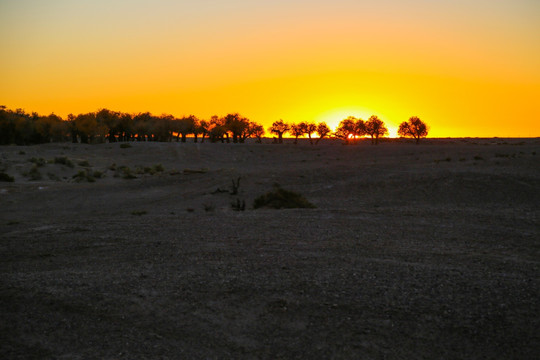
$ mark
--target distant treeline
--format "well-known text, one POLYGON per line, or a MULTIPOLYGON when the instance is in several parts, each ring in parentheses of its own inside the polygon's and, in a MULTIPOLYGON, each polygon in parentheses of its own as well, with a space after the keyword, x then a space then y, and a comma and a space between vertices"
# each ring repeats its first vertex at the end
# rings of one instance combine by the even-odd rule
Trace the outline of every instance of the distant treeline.
MULTIPOLYGON (((137 141, 158 141, 163 142, 178 141, 185 142, 189 136, 195 142, 201 141, 242 143, 249 138, 254 138, 260 143, 266 131, 263 126, 237 113, 228 114, 224 117, 214 116, 207 120, 198 118, 193 115, 177 118, 168 114, 156 116, 148 112, 135 114, 124 113, 103 109, 94 112, 75 115, 69 114, 65 120, 54 114, 43 116, 34 112, 30 114, 21 109, 12 110, 0 105, 0 145, 10 144, 25 145, 54 142, 93 143, 137 141)), ((375 116, 371 116, 367 121, 350 117, 341 121, 334 133, 325 123, 302 122, 290 124, 280 120, 273 123, 267 130, 274 136, 274 142, 281 143, 284 135, 288 133, 295 138, 295 144, 300 136, 307 136, 312 144, 316 144, 325 137, 341 138, 346 142, 365 136, 371 136, 373 143, 377 144, 378 138, 389 134, 385 124, 375 116)), ((400 125, 399 135, 419 139, 427 135, 427 127, 417 117, 413 117, 400 125), (424 130, 419 132, 415 127, 419 121, 424 130)))

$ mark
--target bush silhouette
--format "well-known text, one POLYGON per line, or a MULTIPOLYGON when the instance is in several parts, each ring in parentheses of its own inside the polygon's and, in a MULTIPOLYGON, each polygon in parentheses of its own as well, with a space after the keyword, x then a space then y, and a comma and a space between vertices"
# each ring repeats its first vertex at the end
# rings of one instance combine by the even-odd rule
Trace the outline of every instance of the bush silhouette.
POLYGON ((74 167, 74 165, 72 161, 66 157, 55 157, 54 159, 54 163, 57 164, 61 164, 69 167, 72 168, 74 167))
POLYGON ((30 178, 29 179, 33 181, 40 180, 42 179, 42 174, 39 172, 38 167, 37 165, 34 165, 26 175, 30 178))
POLYGON ((253 205, 254 209, 265 207, 277 209, 286 208, 315 208, 316 206, 309 202, 303 195, 290 191, 284 189, 278 186, 276 186, 273 191, 271 191, 256 198, 253 205))
POLYGON ((398 132, 399 137, 411 137, 415 139, 418 145, 420 138, 427 136, 429 128, 419 117, 413 116, 406 122, 402 122, 399 127, 398 132))
POLYGON ((14 182, 14 178, 11 176, 3 172, 0 172, 0 181, 7 182, 14 182))
POLYGON ((96 172, 93 174, 86 170, 81 170, 76 174, 71 177, 77 182, 81 182, 86 180, 88 182, 95 182, 96 180, 96 176, 95 178, 94 174, 99 174, 98 178, 99 177, 101 177, 101 173, 100 172, 96 172))
POLYGON ((45 159, 41 158, 36 158, 34 157, 28 160, 36 165, 36 166, 41 167, 45 165, 46 163, 45 159))

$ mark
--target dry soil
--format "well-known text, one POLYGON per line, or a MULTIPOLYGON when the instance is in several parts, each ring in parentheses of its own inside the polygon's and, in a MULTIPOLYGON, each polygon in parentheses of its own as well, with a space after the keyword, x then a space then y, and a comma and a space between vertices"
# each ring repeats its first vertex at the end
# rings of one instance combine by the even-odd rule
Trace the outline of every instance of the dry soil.
POLYGON ((368 142, 346 146, 331 140, 316 146, 285 144, 135 143, 124 149, 118 143, 94 145, 60 144, 0 147, 0 171, 14 177, 14 182, 0 182, 0 357, 4 359, 141 359, 146 358, 191 359, 538 359, 540 348, 540 223, 540 139, 435 139, 419 144, 392 140, 372 147, 368 142), (253 200, 277 185, 304 195, 316 209, 253 209, 253 200), (240 178, 239 194, 231 195, 232 181, 240 178), (237 200, 247 202, 245 211, 234 211, 237 200))

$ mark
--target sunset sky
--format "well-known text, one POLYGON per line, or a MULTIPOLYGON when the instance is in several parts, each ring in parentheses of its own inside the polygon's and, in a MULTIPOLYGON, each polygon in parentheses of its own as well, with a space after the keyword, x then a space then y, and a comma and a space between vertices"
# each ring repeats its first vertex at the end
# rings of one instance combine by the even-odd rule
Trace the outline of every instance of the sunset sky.
POLYGON ((403 0, 335 0, 331 1, 305 0, 196 0, 99 0, 85 1, 63 0, 0 0, 0 105, 48 114, 52 112, 63 116, 105 108, 126 112, 170 113, 177 116, 192 114, 202 118, 236 112, 267 126, 280 118, 288 122, 325 121, 332 127, 349 115, 366 119, 373 114, 384 120, 393 136, 399 123, 415 115, 430 125, 432 137, 483 136, 540 136, 540 0, 403 0))

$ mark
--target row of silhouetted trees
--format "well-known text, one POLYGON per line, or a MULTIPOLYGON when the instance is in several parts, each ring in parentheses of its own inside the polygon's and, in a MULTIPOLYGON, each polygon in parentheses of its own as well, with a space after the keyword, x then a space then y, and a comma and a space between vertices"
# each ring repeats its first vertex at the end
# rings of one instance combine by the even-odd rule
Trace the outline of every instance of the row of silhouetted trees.
MULTIPOLYGON (((295 145, 299 137, 307 135, 311 144, 316 144, 322 139, 329 136, 343 140, 347 143, 366 136, 371 137, 372 143, 377 144, 379 138, 388 135, 388 130, 384 122, 373 114, 367 121, 351 116, 341 121, 333 133, 325 122, 318 123, 304 122, 288 124, 281 120, 274 122, 269 129, 270 132, 275 134, 279 137, 274 141, 282 143, 283 135, 288 133, 294 137, 295 145), (314 133, 318 136, 315 141, 312 136, 314 133)), ((421 137, 426 137, 428 133, 428 126, 415 115, 407 121, 401 123, 398 130, 399 137, 411 137, 415 139, 418 144, 421 137)))
POLYGON ((1 106, 0 111, 0 144, 17 144, 22 145, 62 141, 89 143, 133 141, 179 141, 186 142, 187 137, 193 137, 195 142, 209 140, 213 142, 226 142, 243 143, 246 139, 251 137, 255 138, 260 142, 265 132, 264 127, 236 113, 227 115, 223 117, 213 116, 207 120, 202 120, 192 115, 179 118, 166 114, 156 116, 149 113, 130 114, 103 109, 94 112, 75 115, 69 114, 65 120, 54 114, 43 116, 36 113, 29 114, 20 109, 13 111, 1 106))
MULTIPOLYGON (((193 115, 178 118, 167 114, 157 116, 147 113, 130 114, 103 109, 96 112, 75 115, 69 114, 65 120, 54 114, 42 116, 34 112, 30 114, 21 109, 12 110, 0 105, 0 144, 16 144, 23 145, 66 141, 88 143, 136 141, 159 141, 163 142, 178 141, 185 142, 189 136, 195 142, 202 141, 243 143, 248 138, 255 138, 258 143, 266 133, 263 126, 244 117, 237 113, 229 114, 223 117, 213 116, 209 119, 199 119, 193 115)), ((388 132, 384 122, 376 116, 372 116, 366 121, 352 117, 342 120, 333 133, 325 122, 317 123, 311 122, 287 123, 282 120, 276 121, 267 130, 274 135, 274 142, 282 144, 285 134, 292 135, 296 144, 299 137, 307 136, 312 144, 317 144, 321 139, 330 137, 339 138, 346 142, 369 135, 375 145, 380 137, 384 137, 388 132)), ((418 142, 421 137, 427 136, 428 127, 418 118, 414 117, 401 124, 398 132, 399 136, 415 138, 418 142)))

